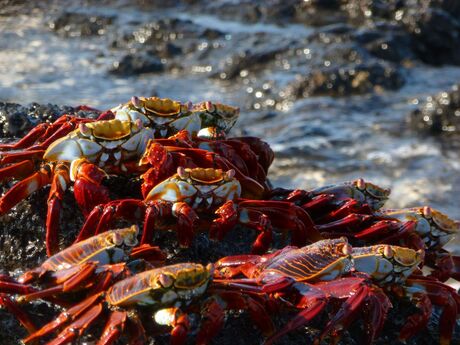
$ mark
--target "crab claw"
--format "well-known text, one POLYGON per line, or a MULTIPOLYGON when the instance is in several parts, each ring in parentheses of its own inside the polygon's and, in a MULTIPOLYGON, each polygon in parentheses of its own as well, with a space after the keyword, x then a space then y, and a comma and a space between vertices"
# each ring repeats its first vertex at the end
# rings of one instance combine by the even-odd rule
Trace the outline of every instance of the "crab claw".
POLYGON ((107 188, 101 185, 103 179, 107 177, 107 174, 99 168, 85 159, 79 159, 72 162, 70 170, 70 178, 75 181, 74 186, 74 194, 77 202, 85 217, 91 212, 93 208, 100 204, 104 204, 110 202, 109 192, 107 188))

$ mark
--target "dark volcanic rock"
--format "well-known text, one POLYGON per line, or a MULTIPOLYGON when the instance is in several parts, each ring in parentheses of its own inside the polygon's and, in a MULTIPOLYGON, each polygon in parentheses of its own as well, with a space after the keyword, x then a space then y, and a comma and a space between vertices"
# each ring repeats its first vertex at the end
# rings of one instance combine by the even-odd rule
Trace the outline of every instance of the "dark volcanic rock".
POLYGON ((241 72, 245 70, 247 71, 256 72, 261 70, 269 63, 273 61, 278 54, 286 51, 286 47, 290 44, 282 43, 274 46, 265 43, 268 42, 259 36, 266 36, 262 34, 256 37, 256 35, 248 41, 244 42, 244 46, 249 47, 231 56, 226 56, 219 64, 212 76, 223 79, 233 79, 239 76, 241 72))
POLYGON ((420 129, 433 134, 448 133, 460 133, 460 85, 454 85, 450 91, 440 93, 435 96, 428 97, 422 107, 416 110, 411 113, 409 119, 412 126, 417 129, 420 129))
POLYGON ((43 104, 33 103, 27 106, 11 103, 0 102, 0 137, 17 137, 22 136, 33 127, 39 123, 44 122, 52 122, 62 115, 66 114, 92 118, 96 118, 100 113, 99 111, 93 111, 87 109, 83 110, 77 107, 64 106, 60 106, 49 104, 43 104))
POLYGON ((61 14, 58 18, 49 23, 49 27, 58 34, 68 37, 93 36, 98 35, 102 35, 106 33, 107 26, 111 25, 113 23, 114 17, 104 16, 91 16, 87 14, 71 12, 66 12, 61 14))
POLYGON ((460 64, 460 22, 459 18, 448 12, 439 8, 428 8, 424 9, 410 8, 403 12, 401 20, 404 26, 411 35, 413 40, 413 49, 421 60, 428 63, 437 65, 442 64, 460 64))
POLYGON ((165 69, 163 64, 160 59, 147 53, 139 52, 138 53, 128 54, 126 55, 119 61, 114 62, 113 68, 109 70, 109 73, 116 75, 123 76, 136 75, 146 73, 156 73, 161 72, 165 69))
POLYGON ((287 91, 287 94, 296 98, 306 97, 312 95, 345 96, 355 94, 362 94, 382 90, 392 90, 400 88, 404 83, 404 79, 398 69, 390 66, 379 63, 367 64, 352 65, 344 67, 330 68, 326 68, 314 71, 307 76, 303 77, 291 84, 287 91))

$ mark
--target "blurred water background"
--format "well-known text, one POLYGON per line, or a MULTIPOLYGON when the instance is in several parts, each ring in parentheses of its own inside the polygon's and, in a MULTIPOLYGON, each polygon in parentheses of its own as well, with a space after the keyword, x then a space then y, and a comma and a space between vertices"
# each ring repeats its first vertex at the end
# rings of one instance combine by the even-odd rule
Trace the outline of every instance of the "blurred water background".
POLYGON ((261 1, 232 0, 223 1, 116 1, 0 1, 0 102, 13 102, 26 105, 32 102, 77 106, 81 103, 104 110, 129 100, 132 95, 169 97, 183 101, 212 100, 239 106, 242 113, 233 133, 260 136, 276 150, 276 159, 269 175, 273 185, 289 188, 310 188, 360 177, 393 190, 388 206, 394 208, 430 205, 443 211, 453 218, 460 219, 460 167, 459 152, 460 97, 456 84, 460 79, 460 6, 457 1, 425 0, 390 1, 355 0, 261 1))

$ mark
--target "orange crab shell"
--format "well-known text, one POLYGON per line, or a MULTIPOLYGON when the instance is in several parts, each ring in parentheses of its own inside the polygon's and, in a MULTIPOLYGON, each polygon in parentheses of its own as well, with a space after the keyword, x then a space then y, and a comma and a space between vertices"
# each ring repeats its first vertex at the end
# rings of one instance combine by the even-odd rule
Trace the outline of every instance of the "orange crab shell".
POLYGON ((172 202, 180 202, 184 201, 193 204, 192 200, 205 198, 210 200, 209 207, 212 207, 214 202, 220 203, 240 197, 241 193, 241 186, 238 180, 234 176, 234 169, 224 172, 220 169, 206 168, 195 168, 191 169, 187 168, 179 167, 176 174, 157 185, 147 195, 146 200, 160 200, 172 202))
POLYGON ((177 115, 181 113, 185 113, 189 111, 189 106, 178 101, 173 100, 166 98, 151 97, 147 98, 143 97, 139 97, 140 102, 146 110, 159 116, 163 116, 167 117, 177 115))
POLYGON ((188 263, 182 263, 178 264, 162 267, 140 273, 114 284, 109 290, 106 298, 109 303, 114 306, 147 305, 154 305, 160 307, 175 304, 174 301, 185 301, 190 300, 201 295, 206 291, 207 287, 213 276, 213 265, 211 264, 204 266, 200 264, 188 263))

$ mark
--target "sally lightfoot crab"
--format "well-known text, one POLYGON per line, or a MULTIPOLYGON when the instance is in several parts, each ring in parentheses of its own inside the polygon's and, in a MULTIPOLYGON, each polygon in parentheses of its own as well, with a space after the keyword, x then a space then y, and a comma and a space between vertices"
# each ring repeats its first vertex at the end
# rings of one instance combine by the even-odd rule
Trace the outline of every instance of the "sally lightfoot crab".
MULTIPOLYGON (((193 107, 170 99, 133 97, 129 103, 116 109, 101 114, 97 121, 69 116, 64 116, 52 124, 41 124, 18 142, 0 146, 0 171, 0 182, 11 180, 20 180, 0 198, 0 214, 6 213, 19 202, 38 189, 51 184, 51 188, 48 200, 47 229, 46 245, 48 256, 58 251, 58 239, 59 215, 63 196, 71 182, 75 182, 74 192, 77 203, 85 216, 97 205, 109 201, 109 190, 100 183, 108 174, 119 175, 139 175, 148 169, 137 164, 145 149, 148 140, 158 136, 173 134, 180 130, 186 129, 196 133, 205 126, 214 126, 206 131, 226 133, 232 127, 239 114, 238 108, 211 102, 203 102, 193 107)), ((263 147, 256 141, 256 147, 263 147)))
POLYGON ((444 309, 441 318, 441 344, 449 344, 456 320, 460 310, 460 297, 452 288, 434 279, 424 277, 419 274, 419 266, 423 259, 423 252, 397 246, 379 245, 369 247, 351 248, 345 238, 325 240, 303 248, 287 247, 272 254, 262 256, 245 255, 223 258, 216 263, 216 283, 254 293, 269 294, 271 299, 281 300, 282 304, 301 309, 300 313, 282 329, 269 339, 268 344, 289 332, 309 322, 322 311, 330 299, 345 299, 339 310, 322 331, 320 339, 330 332, 336 333, 350 323, 359 313, 362 308, 371 316, 365 323, 367 331, 367 343, 371 342, 382 328, 388 310, 391 306, 388 296, 398 299, 408 298, 420 309, 421 313, 409 316, 406 323, 400 331, 400 338, 404 340, 410 338, 426 326, 431 315, 431 305, 435 304, 444 309))
POLYGON ((154 269, 139 273, 116 283, 105 292, 97 293, 63 312, 57 318, 23 340, 27 345, 60 329, 63 330, 49 343, 55 345, 67 343, 81 337, 92 324, 107 322, 97 344, 112 344, 123 335, 127 336, 130 344, 143 344, 147 342, 147 329, 149 334, 159 331, 158 326, 170 326, 171 344, 178 345, 184 344, 191 325, 187 314, 192 311, 202 315, 202 322, 196 338, 196 344, 207 344, 223 325, 225 310, 236 310, 245 309, 250 311, 255 323, 267 334, 273 331, 273 326, 263 307, 257 300, 234 291, 214 289, 211 294, 207 293, 212 282, 213 266, 190 263, 182 263, 154 269))
POLYGON ((277 228, 291 231, 293 243, 300 245, 320 239, 307 213, 290 202, 239 199, 241 192, 241 186, 239 182, 234 176, 234 170, 223 171, 211 168, 205 169, 201 168, 187 169, 179 167, 176 174, 154 187, 144 200, 130 199, 113 201, 102 207, 95 208, 88 218, 79 235, 77 240, 82 240, 94 233, 103 232, 116 218, 123 218, 134 221, 144 217, 144 228, 141 243, 150 243, 156 230, 173 228, 177 230, 179 243, 184 246, 189 246, 197 229, 209 229, 211 238, 222 239, 238 222, 255 230, 259 233, 253 245, 253 251, 259 253, 265 252, 271 243, 272 235, 272 224, 277 228))
POLYGON ((331 238, 346 236, 353 244, 366 245, 380 243, 401 245, 418 250, 423 250, 425 254, 424 265, 433 269, 432 276, 444 281, 450 278, 460 279, 460 259, 442 248, 459 233, 459 223, 451 219, 446 215, 428 206, 414 208, 398 209, 384 209, 368 214, 358 214, 352 213, 337 221, 316 225, 323 237, 331 238))
MULTIPOLYGON (((184 103, 166 98, 150 97, 139 97, 133 96, 129 102, 104 112, 100 112, 100 116, 95 120, 68 115, 64 115, 52 123, 42 123, 33 128, 27 135, 14 143, 0 144, 0 151, 3 151, 2 158, 26 151, 46 150, 50 144, 77 129, 79 124, 104 120, 117 119, 123 121, 134 122, 139 119, 145 126, 153 129, 156 137, 166 137, 174 134, 181 129, 189 130, 196 134, 200 129, 208 127, 211 132, 227 133, 235 123, 239 115, 239 108, 208 101, 199 103, 193 106, 191 102, 184 103), (18 152, 15 150, 23 150, 18 152)), ((76 110, 83 110, 98 111, 86 106, 78 106, 76 110)))
POLYGON ((152 128, 155 132, 155 137, 160 138, 164 138, 173 135, 181 130, 188 130, 194 137, 202 128, 213 128, 219 132, 228 133, 235 123, 239 115, 239 108, 234 107, 219 103, 215 103, 208 101, 202 102, 194 105, 190 102, 183 103, 169 99, 163 99, 156 97, 139 97, 133 96, 130 101, 112 109, 111 110, 115 118, 125 121, 133 122, 139 120, 147 127, 152 128))
POLYGON ((48 202, 47 227, 47 252, 49 256, 58 251, 58 245, 57 235, 59 224, 59 215, 63 196, 70 183, 74 180, 74 194, 77 202, 84 214, 88 213, 95 205, 109 201, 108 189, 100 184, 108 173, 121 174, 139 170, 137 162, 144 152, 149 139, 153 139, 153 131, 142 126, 140 122, 124 122, 117 120, 112 120, 80 124, 78 129, 50 145, 43 156, 44 160, 38 171, 31 170, 20 174, 24 179, 16 184, 0 198, 0 214, 4 214, 19 202, 37 190, 51 184, 48 202))
MULTIPOLYGON (((47 259, 39 266, 31 270, 27 271, 16 280, 8 276, 0 276, 0 293, 19 294, 21 301, 29 301, 33 299, 50 299, 61 304, 67 304, 66 299, 58 296, 84 291, 94 293, 100 291, 104 291, 114 282, 145 268, 164 261, 165 257, 159 248, 147 245, 137 246, 138 229, 136 225, 129 228, 111 230, 87 239, 69 247, 47 259)), ((70 299, 75 302, 75 295, 70 299)))

